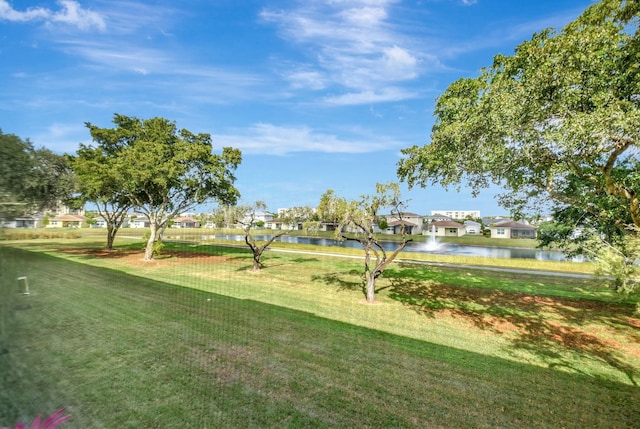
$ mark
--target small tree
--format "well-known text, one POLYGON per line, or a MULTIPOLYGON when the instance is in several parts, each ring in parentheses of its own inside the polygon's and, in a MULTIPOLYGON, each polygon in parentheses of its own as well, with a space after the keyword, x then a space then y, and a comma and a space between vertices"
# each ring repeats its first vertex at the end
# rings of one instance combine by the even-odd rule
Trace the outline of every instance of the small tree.
POLYGON ((405 235, 402 218, 402 214, 405 204, 400 198, 400 191, 397 183, 377 184, 374 196, 364 195, 358 200, 349 201, 335 195, 333 191, 329 190, 322 195, 318 210, 319 218, 337 223, 336 238, 343 240, 352 240, 360 243, 365 253, 364 292, 367 302, 371 303, 375 301, 376 281, 404 248, 412 240, 405 235), (390 210, 391 215, 401 223, 402 242, 391 253, 387 253, 379 241, 374 230, 382 210, 390 210), (355 235, 346 235, 345 230, 355 231, 355 235))
POLYGON ((263 252, 278 238, 288 233, 288 230, 281 230, 265 241, 256 240, 252 230, 258 225, 257 216, 258 213, 267 209, 266 203, 262 201, 258 201, 252 205, 239 206, 235 208, 236 223, 242 225, 245 237, 245 242, 252 252, 253 260, 252 271, 258 271, 262 268, 261 259, 263 252))

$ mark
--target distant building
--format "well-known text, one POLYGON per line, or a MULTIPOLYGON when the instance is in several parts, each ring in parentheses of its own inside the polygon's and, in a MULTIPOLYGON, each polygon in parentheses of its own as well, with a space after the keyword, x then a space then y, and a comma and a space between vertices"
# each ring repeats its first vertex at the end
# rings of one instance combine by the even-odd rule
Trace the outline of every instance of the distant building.
POLYGON ((452 219, 465 219, 469 217, 476 219, 481 217, 479 210, 431 210, 431 216, 440 215, 446 216, 452 219))
POLYGON ((512 221, 506 221, 502 222, 499 222, 489 227, 492 238, 502 238, 506 239, 513 238, 522 238, 533 239, 537 238, 537 228, 534 227, 528 224, 512 221))
POLYGON ((480 234, 482 229, 482 227, 481 223, 473 221, 467 220, 463 222, 466 230, 466 234, 475 235, 480 234))
POLYGON ((0 228, 37 228, 42 226, 42 215, 35 215, 33 216, 25 216, 17 217, 11 220, 0 219, 0 228))
POLYGON ((199 228, 200 224, 198 220, 194 218, 187 216, 181 216, 174 219, 173 218, 173 222, 171 226, 173 228, 199 228))
POLYGON ((53 217, 49 221, 47 227, 52 228, 56 227, 69 228, 81 228, 87 219, 85 216, 79 215, 68 214, 64 214, 53 217))
POLYGON ((407 212, 401 212, 403 213, 395 214, 385 215, 388 225, 386 233, 393 234, 400 234, 402 231, 403 226, 404 228, 404 233, 409 235, 414 234, 422 234, 423 216, 415 213, 407 212))
POLYGON ((434 235, 439 237, 450 236, 461 236, 466 234, 466 230, 465 225, 459 223, 454 221, 445 220, 443 221, 436 221, 431 223, 427 227, 423 232, 424 235, 428 235, 433 231, 434 235))
POLYGON ((149 228, 150 226, 150 221, 146 215, 139 214, 135 214, 130 217, 129 227, 134 228, 149 228))

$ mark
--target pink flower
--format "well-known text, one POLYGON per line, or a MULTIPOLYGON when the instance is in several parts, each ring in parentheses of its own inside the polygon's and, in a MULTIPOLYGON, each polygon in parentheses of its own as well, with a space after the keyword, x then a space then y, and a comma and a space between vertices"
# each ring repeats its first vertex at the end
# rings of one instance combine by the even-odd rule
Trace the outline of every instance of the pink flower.
MULTIPOLYGON (((16 423, 15 429, 53 429, 60 425, 71 418, 71 415, 62 416, 62 414, 66 408, 62 408, 42 422, 41 421, 41 417, 39 414, 29 427, 21 423, 16 423)), ((0 428, 1 429, 10 429, 8 428, 0 428)))

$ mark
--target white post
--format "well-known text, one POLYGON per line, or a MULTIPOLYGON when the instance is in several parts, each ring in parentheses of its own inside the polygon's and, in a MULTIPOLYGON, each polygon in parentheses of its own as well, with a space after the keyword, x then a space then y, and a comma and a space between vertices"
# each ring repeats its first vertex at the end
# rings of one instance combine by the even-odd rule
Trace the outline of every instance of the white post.
POLYGON ((22 294, 23 295, 28 295, 30 294, 28 286, 28 280, 26 276, 22 276, 17 278, 18 284, 18 292, 22 294))

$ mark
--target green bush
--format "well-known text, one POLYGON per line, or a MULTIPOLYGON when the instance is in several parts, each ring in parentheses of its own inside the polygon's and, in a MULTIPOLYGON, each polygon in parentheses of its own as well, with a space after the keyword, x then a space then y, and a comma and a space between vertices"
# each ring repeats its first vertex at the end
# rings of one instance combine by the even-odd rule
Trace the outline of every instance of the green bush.
POLYGON ((0 231, 0 239, 5 240, 21 240, 44 239, 76 239, 81 237, 81 234, 77 232, 44 231, 40 230, 15 230, 5 229, 0 231))
POLYGON ((637 291, 640 281, 640 238, 635 231, 622 238, 624 239, 619 243, 613 244, 603 240, 599 237, 592 237, 589 241, 592 245, 586 246, 588 255, 595 261, 595 268, 594 273, 603 280, 603 282, 619 292, 629 293, 637 291))
POLYGON ((160 256, 164 247, 164 243, 162 241, 158 240, 153 243, 152 251, 154 257, 156 257, 160 256))

